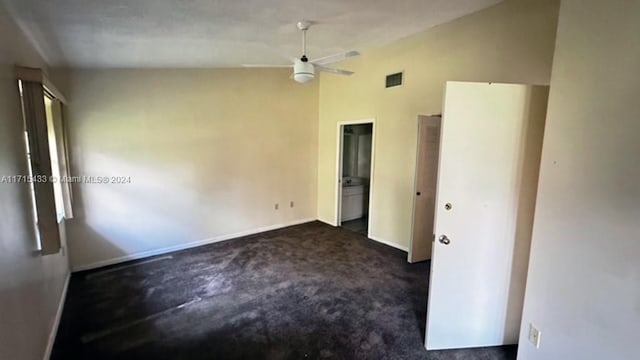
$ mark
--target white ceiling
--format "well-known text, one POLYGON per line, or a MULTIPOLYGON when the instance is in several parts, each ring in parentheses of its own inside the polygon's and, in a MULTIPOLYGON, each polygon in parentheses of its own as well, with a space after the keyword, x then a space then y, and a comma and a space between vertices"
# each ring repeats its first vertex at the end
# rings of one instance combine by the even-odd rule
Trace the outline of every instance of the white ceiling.
POLYGON ((89 67, 219 67, 253 63, 286 63, 289 56, 300 56, 300 34, 295 25, 298 20, 307 19, 317 22, 308 33, 308 56, 315 58, 353 49, 358 50, 372 46, 382 45, 495 4, 502 0, 63 0, 0 0, 4 2, 7 10, 49 63, 54 66, 89 67))

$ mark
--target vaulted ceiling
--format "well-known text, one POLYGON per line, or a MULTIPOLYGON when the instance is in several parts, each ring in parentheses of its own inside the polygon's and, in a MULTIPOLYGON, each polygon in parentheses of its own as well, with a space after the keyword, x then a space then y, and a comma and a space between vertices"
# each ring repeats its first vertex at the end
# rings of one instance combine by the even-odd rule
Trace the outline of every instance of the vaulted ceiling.
POLYGON ((300 55, 300 34, 295 25, 298 20, 307 19, 315 22, 308 35, 308 54, 313 58, 354 49, 359 50, 387 43, 496 4, 502 0, 245 0, 0 0, 17 23, 38 49, 49 64, 54 66, 127 68, 138 67, 221 67, 252 63, 282 64, 288 62, 289 57, 300 55))

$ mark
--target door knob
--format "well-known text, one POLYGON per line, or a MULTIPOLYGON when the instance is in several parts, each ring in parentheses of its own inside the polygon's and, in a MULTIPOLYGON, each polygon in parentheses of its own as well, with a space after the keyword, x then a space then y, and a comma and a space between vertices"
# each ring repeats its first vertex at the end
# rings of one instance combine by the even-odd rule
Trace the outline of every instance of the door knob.
POLYGON ((418 196, 422 195, 420 194, 422 193, 418 191, 416 194, 418 196))
POLYGON ((439 238, 439 242, 445 245, 449 245, 450 243, 450 239, 445 235, 441 235, 439 238))

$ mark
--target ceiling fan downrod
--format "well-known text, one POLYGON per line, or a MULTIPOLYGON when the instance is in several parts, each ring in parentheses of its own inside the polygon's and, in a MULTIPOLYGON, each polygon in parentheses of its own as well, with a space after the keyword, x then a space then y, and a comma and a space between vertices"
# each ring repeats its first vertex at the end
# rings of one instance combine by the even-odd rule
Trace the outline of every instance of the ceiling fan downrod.
POLYGON ((306 55, 306 34, 311 25, 311 22, 306 20, 301 20, 303 21, 298 22, 297 26, 302 32, 302 55, 300 59, 303 62, 308 62, 308 59, 306 55))

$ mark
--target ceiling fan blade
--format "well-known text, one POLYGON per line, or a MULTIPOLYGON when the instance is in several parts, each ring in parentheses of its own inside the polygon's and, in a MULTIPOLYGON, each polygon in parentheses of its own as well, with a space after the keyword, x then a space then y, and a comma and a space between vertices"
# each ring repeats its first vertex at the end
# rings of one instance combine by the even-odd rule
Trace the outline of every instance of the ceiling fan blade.
POLYGON ((290 68, 294 65, 282 65, 264 64, 243 64, 242 67, 247 68, 290 68))
POLYGON ((329 73, 340 75, 348 76, 354 74, 354 72, 346 70, 331 68, 320 65, 313 63, 314 66, 316 70, 329 73))
POLYGON ((357 51, 349 51, 349 52, 338 54, 332 55, 311 61, 312 63, 320 65, 326 65, 345 60, 349 58, 358 56, 361 54, 357 51))

